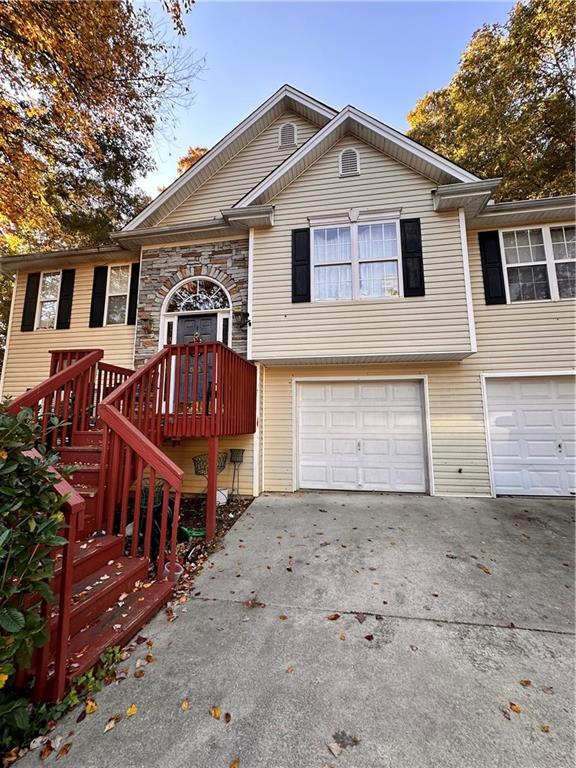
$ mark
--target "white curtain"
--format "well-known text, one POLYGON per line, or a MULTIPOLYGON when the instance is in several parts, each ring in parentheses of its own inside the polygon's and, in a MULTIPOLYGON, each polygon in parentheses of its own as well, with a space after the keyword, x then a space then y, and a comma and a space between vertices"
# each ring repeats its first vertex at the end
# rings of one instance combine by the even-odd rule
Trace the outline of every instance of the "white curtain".
POLYGON ((320 300, 343 300, 352 298, 352 282, 351 265, 337 265, 333 266, 327 266, 315 267, 314 275, 315 299, 320 300))

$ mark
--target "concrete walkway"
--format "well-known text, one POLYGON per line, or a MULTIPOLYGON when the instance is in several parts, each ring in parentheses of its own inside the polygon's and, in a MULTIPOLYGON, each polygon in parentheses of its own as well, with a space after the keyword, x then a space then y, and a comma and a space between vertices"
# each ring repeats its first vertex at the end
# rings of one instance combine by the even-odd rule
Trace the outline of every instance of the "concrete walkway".
MULTIPOLYGON (((98 710, 77 726, 75 712, 63 720, 55 733, 74 731, 70 753, 57 764, 84 768, 228 768, 238 757, 240 768, 501 768, 560 768, 573 765, 572 739, 574 614, 573 573, 574 524, 572 500, 470 499, 314 493, 260 497, 231 531, 198 580, 196 596, 177 611, 178 619, 170 624, 162 613, 141 633, 154 641, 156 661, 146 666, 143 679, 132 677, 136 658, 145 657, 145 644, 132 656, 128 680, 105 689, 97 696, 98 710), (139 713, 103 734, 107 719, 136 702, 139 713), (220 721, 209 715, 213 705, 222 708, 220 721), (266 607, 246 607, 245 601, 256 598, 266 607), (326 745, 340 744, 343 750, 335 757, 326 745), (191 700, 188 711, 180 709, 185 696, 191 700)), ((39 764, 38 752, 23 759, 24 767, 39 764)))

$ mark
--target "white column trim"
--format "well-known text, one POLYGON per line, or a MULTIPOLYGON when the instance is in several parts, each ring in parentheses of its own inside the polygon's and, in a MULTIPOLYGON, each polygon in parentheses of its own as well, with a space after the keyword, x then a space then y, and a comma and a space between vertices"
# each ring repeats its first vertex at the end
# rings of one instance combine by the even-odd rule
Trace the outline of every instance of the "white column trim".
POLYGON ((252 360, 252 322, 253 302, 254 246, 254 228, 249 228, 248 251, 248 282, 247 305, 248 318, 247 333, 247 359, 252 360))
POLYGON ((474 314, 469 261, 469 255, 467 241, 467 236, 465 212, 463 208, 458 208, 459 217, 460 233, 462 249, 462 257, 464 277, 468 319, 470 342, 472 352, 477 352, 477 343, 474 314))

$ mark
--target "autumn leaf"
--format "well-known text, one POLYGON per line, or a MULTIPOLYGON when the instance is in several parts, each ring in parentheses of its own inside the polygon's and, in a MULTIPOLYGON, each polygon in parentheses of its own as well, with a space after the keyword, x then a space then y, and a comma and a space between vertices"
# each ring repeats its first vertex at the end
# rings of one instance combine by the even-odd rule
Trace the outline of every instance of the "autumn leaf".
POLYGON ((15 747, 9 752, 3 755, 3 766, 9 766, 13 764, 18 759, 19 753, 19 747, 15 747))
POLYGON ((539 726, 542 733, 549 733, 550 731, 550 726, 546 724, 543 724, 539 726))
POLYGON ((339 638, 341 641, 346 640, 346 637, 344 633, 341 633, 339 636, 339 638))
POLYGON ((240 768, 240 759, 237 757, 231 762, 229 768, 240 768))
POLYGON ((286 670, 286 673, 292 673, 294 671, 294 667, 292 666, 288 666, 286 670))
POLYGON ((528 679, 524 679, 519 681, 519 684, 523 687, 528 688, 526 687, 531 687, 532 684, 530 680, 528 679))
POLYGON ((522 711, 522 709, 518 704, 511 702, 509 704, 510 709, 517 714, 520 714, 522 711))
POLYGON ((277 617, 282 621, 284 621, 288 619, 288 616, 284 614, 281 614, 277 617))
POLYGON ((144 677, 145 673, 143 669, 136 669, 134 673, 134 677, 138 679, 144 677))
POLYGON ((485 574, 490 575, 491 575, 491 570, 486 566, 480 563, 477 563, 477 567, 485 573, 485 574))
POLYGON ((369 634, 365 636, 365 638, 366 640, 371 641, 375 638, 374 637, 372 634, 369 634))
POLYGON ((231 722, 232 717, 230 713, 226 712, 224 715, 224 720, 227 724, 231 722))
POLYGON ((336 613, 334 613, 330 615, 326 618, 330 621, 335 621, 339 619, 340 618, 340 614, 336 613))
POLYGON ((85 707, 85 711, 87 715, 91 715, 92 714, 97 710, 98 706, 94 699, 89 697, 86 701, 85 707))
POLYGON ((68 742, 63 745, 58 752, 56 756, 56 760, 59 760, 67 755, 70 750, 72 746, 72 742, 68 742))
POLYGON ((44 746, 41 751, 40 754, 40 759, 44 761, 45 760, 50 756, 53 751, 52 743, 49 740, 44 746))
POLYGON ((190 702, 189 697, 185 697, 181 703, 180 707, 182 711, 188 711, 190 706, 190 702))
POLYGON ((104 734, 114 728, 117 723, 121 721, 122 717, 122 715, 120 714, 116 714, 108 720, 104 730, 104 734))
POLYGON ((137 705, 133 703, 133 704, 130 705, 126 711, 126 716, 131 717, 137 714, 138 713, 138 709, 137 705))
POLYGON ((151 653, 147 653, 145 657, 145 661, 149 664, 154 662, 155 660, 155 656, 151 653))
POLYGON ((212 706, 210 710, 210 715, 215 719, 220 720, 221 716, 221 708, 218 706, 212 706))

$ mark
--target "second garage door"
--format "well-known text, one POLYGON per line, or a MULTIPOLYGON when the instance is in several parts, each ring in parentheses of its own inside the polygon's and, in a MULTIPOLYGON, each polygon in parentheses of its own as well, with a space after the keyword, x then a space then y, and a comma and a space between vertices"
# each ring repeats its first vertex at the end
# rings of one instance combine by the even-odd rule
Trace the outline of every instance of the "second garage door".
POLYGON ((301 383, 298 388, 298 486, 305 489, 360 490, 422 492, 427 490, 425 423, 423 411, 421 381, 319 382, 301 383))

